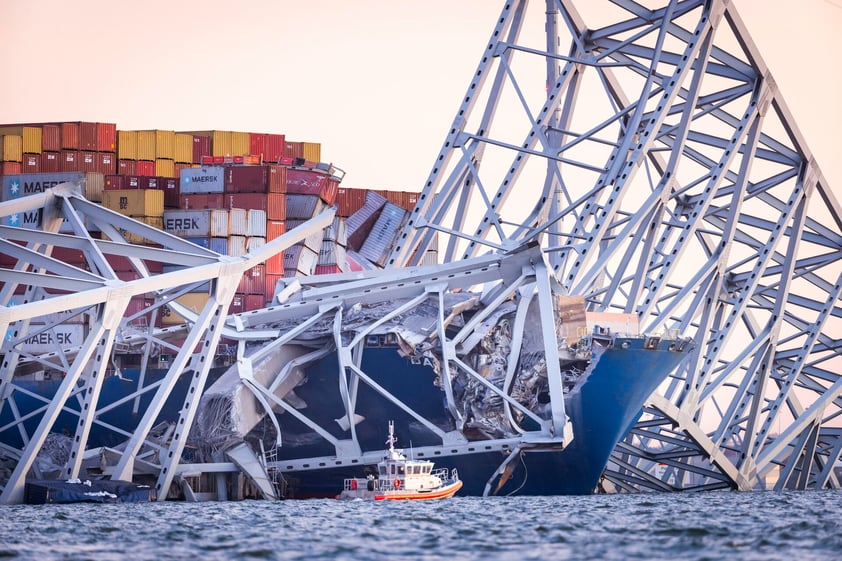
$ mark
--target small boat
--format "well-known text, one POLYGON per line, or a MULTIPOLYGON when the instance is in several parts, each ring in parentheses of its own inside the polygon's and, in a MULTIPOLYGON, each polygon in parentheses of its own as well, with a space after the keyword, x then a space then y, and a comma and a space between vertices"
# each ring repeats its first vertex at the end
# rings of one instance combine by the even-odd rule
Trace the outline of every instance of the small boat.
POLYGON ((432 461, 408 459, 404 456, 403 450, 395 448, 394 423, 389 421, 388 449, 384 459, 377 464, 377 475, 371 474, 364 478, 352 478, 344 480, 344 489, 336 498, 343 499, 397 500, 430 500, 450 498, 463 486, 456 469, 449 470, 445 468, 435 469, 432 461))

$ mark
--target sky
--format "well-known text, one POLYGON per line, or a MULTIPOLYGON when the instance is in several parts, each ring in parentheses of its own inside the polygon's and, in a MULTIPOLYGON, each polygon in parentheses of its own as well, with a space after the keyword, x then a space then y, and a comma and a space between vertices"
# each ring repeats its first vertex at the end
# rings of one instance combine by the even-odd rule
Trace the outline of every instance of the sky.
MULTIPOLYGON (((219 130, 282 133, 290 140, 320 143, 322 158, 345 170, 344 186, 418 192, 426 179, 503 4, 493 0, 368 0, 252 1, 241 5, 217 0, 147 1, 141 4, 94 0, 82 3, 59 0, 1 0, 0 9, 0 123, 60 121, 114 122, 118 129, 219 130)), ((842 0, 732 0, 778 85, 784 99, 831 186, 842 185, 842 162, 837 162, 842 128, 842 37, 842 0)))

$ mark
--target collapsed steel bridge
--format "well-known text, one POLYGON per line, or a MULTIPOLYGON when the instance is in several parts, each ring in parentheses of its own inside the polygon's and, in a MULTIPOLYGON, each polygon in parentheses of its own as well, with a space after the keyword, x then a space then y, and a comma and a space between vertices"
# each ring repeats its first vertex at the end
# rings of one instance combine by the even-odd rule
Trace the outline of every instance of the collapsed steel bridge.
MULTIPOLYGON (((839 301, 842 284, 840 207, 733 6, 727 1, 601 2, 581 14, 571 1, 505 2, 415 208, 393 248, 386 271, 348 279, 347 298, 358 288, 398 291, 406 298, 439 297, 453 279, 413 292, 406 285, 425 251, 438 246, 441 268, 465 286, 496 282, 512 291, 523 285, 546 300, 551 283, 570 295, 585 295, 588 310, 636 314, 645 332, 681 333, 696 340, 693 354, 648 400, 642 417, 613 453, 601 487, 616 492, 724 489, 840 488, 834 469, 842 452, 839 301), (523 248, 540 247, 540 258, 521 263, 523 248)), ((261 319, 296 312, 267 309, 248 316, 225 318, 224 311, 243 270, 326 224, 324 217, 257 255, 232 259, 201 251, 163 233, 114 216, 74 194, 58 190, 37 201, 3 203, 3 216, 21 211, 15 204, 43 209, 42 232, 3 227, 2 252, 20 260, 14 271, 5 271, 0 328, 11 328, 0 379, 0 400, 14 410, 19 393, 13 374, 25 363, 60 364, 68 373, 57 395, 40 409, 41 419, 33 431, 22 417, 14 422, 26 445, 6 453, 18 459, 0 498, 5 503, 20 501, 24 481, 47 437, 51 422, 74 396, 79 422, 63 475, 75 477, 84 461, 89 426, 104 423, 97 401, 99 384, 113 345, 140 346, 151 362, 155 349, 168 348, 176 357, 164 381, 155 385, 153 405, 161 405, 184 370, 194 378, 176 427, 163 446, 152 441, 154 406, 123 449, 113 450, 115 479, 146 469, 157 477, 160 498, 178 475, 192 469, 179 461, 220 333, 241 342, 239 359, 249 364, 245 345, 294 335, 260 330, 261 319), (191 284, 211 280, 214 287, 209 305, 182 328, 137 330, 122 319, 129 296, 155 291, 158 303, 170 303, 191 284), (87 314, 95 326, 81 348, 39 357, 21 357, 14 345, 30 336, 29 319, 65 309, 87 314), (48 256, 55 245, 83 250, 98 274, 67 267, 48 256), (105 253, 124 255, 138 267, 139 281, 117 282, 101 256, 105 253), (109 241, 91 239, 79 214, 113 224, 109 241), (149 276, 144 259, 189 266, 181 272, 149 276), (140 234, 164 248, 154 249, 121 242, 121 230, 140 234), (55 234, 61 216, 74 223, 74 235, 55 234), (26 286, 23 298, 10 307, 15 285, 26 286)), ((560 399, 542 434, 563 444, 566 420, 560 399)), ((302 320, 331 313, 332 302, 303 298, 302 320)), ((351 441, 336 441, 337 457, 360 457, 351 441)), ((358 363, 355 346, 343 348, 348 368, 358 363)), ((458 435, 441 433, 442 446, 461 446, 458 435)), ((326 285, 320 294, 341 300, 344 291, 326 285)), ((229 462, 201 469, 230 470, 229 462)), ((302 285, 320 287, 317 278, 302 285)))

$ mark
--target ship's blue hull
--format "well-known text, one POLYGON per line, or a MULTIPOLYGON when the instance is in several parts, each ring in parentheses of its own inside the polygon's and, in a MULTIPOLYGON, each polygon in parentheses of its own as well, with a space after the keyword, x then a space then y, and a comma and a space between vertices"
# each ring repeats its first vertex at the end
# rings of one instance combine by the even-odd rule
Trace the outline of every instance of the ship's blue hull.
MULTIPOLYGON (((477 442, 476 453, 449 456, 446 451, 434 459, 437 467, 457 468, 464 485, 459 495, 482 495, 490 481, 492 493, 503 495, 512 493, 537 495, 592 494, 611 452, 639 417, 644 400, 686 356, 664 341, 656 348, 645 348, 645 339, 629 339, 626 345, 617 344, 603 352, 588 375, 568 393, 564 404, 573 428, 574 439, 562 450, 524 449, 502 484, 492 477, 506 457, 502 451, 483 452, 482 435, 468 432, 467 437, 477 442)), ((367 349, 361 367, 374 381, 422 417, 446 432, 456 429, 446 408, 445 393, 434 384, 435 375, 429 365, 417 364, 399 355, 394 347, 367 349)), ((354 427, 362 451, 379 451, 384 449, 384 427, 393 419, 400 445, 410 452, 412 448, 440 445, 438 437, 410 414, 363 382, 357 389, 355 410, 365 418, 354 427)), ((307 406, 300 411, 340 440, 351 437, 336 421, 345 414, 336 374, 336 356, 325 358, 307 369, 307 382, 294 390, 307 406)), ((334 447, 288 413, 279 417, 283 444, 278 449, 277 463, 283 468, 284 461, 333 456, 334 447)), ((363 467, 304 470, 285 473, 293 497, 335 497, 344 478, 363 476, 363 467)), ((131 433, 154 392, 147 392, 136 409, 132 399, 100 415, 99 420, 131 433)), ((114 376, 104 379, 99 406, 117 402, 133 391, 136 384, 114 376)), ((186 380, 175 388, 158 421, 175 420, 188 384, 186 380)), ((125 437, 96 425, 91 430, 89 446, 117 446, 125 437)), ((47 397, 54 394, 61 380, 18 383, 28 390, 47 397)), ((76 415, 63 411, 52 431, 72 435, 76 427, 76 415)), ((15 403, 24 414, 44 404, 18 392, 15 403)), ((18 430, 6 428, 0 435, 1 442, 20 449, 22 444, 18 430)), ((8 406, 0 414, 0 427, 6 426, 12 419, 8 406)), ((163 371, 147 371, 146 384, 163 375, 163 371)), ((28 431, 34 430, 41 415, 34 415, 27 424, 28 431)), ((127 368, 123 376, 136 380, 138 373, 127 368)), ((210 384, 224 369, 212 372, 210 384)))
MULTIPOLYGON (((565 407, 573 428, 574 440, 562 451, 524 450, 520 457, 512 462, 514 469, 502 486, 493 480, 490 492, 501 495, 513 493, 534 495, 589 494, 594 491, 612 450, 639 418, 645 400, 686 355, 663 342, 655 349, 644 348, 646 339, 628 339, 628 349, 619 344, 603 352, 592 371, 566 398, 565 407)), ((375 381, 422 416, 446 432, 454 427, 445 408, 444 392, 433 385, 433 374, 430 368, 401 357, 392 349, 368 350, 361 369, 375 377, 375 381)), ((440 444, 434 434, 400 408, 362 383, 357 398, 357 409, 366 418, 356 426, 356 435, 364 451, 383 450, 383 428, 393 418, 400 444, 409 452, 410 448, 440 444)), ((349 437, 333 420, 341 417, 344 411, 338 393, 324 389, 336 385, 335 365, 325 360, 320 367, 308 371, 309 383, 295 391, 308 405, 302 412, 323 426, 334 427, 333 435, 339 438, 349 437)), ((497 469, 506 458, 503 452, 481 452, 433 458, 437 467, 457 468, 464 485, 459 495, 481 495, 497 469)), ((362 476, 361 469, 334 469, 288 473, 295 495, 302 497, 333 497, 343 477, 362 476)), ((279 449, 278 460, 329 456, 335 452, 325 440, 307 441, 307 428, 289 416, 283 416, 281 422, 285 445, 279 449)), ((476 449, 482 450, 482 441, 478 440, 476 449)))

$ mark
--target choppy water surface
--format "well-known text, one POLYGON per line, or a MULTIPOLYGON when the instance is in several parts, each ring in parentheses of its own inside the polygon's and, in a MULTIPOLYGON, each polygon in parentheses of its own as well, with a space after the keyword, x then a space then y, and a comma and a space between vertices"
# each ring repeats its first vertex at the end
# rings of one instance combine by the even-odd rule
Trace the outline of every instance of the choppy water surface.
POLYGON ((568 497, 464 498, 435 502, 350 502, 326 500, 269 502, 257 501, 218 503, 154 503, 115 505, 0 506, 0 558, 59 560, 172 560, 183 559, 374 560, 433 559, 466 560, 628 560, 633 559, 690 561, 732 559, 805 561, 842 558, 842 491, 810 492, 716 492, 699 494, 568 497))

